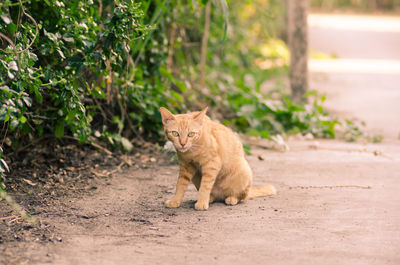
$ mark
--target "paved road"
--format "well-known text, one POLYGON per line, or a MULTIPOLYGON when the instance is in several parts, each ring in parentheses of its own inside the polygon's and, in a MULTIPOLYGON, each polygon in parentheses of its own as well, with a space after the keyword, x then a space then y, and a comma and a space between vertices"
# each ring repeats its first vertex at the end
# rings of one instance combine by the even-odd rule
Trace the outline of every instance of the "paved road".
POLYGON ((389 141, 399 137, 400 129, 400 17, 354 16, 326 15, 309 15, 309 34, 310 48, 314 51, 337 55, 338 59, 334 60, 310 60, 310 72, 311 88, 327 93, 328 97, 326 106, 336 112, 349 118, 355 117, 367 122, 367 127, 374 133, 383 135, 389 141))

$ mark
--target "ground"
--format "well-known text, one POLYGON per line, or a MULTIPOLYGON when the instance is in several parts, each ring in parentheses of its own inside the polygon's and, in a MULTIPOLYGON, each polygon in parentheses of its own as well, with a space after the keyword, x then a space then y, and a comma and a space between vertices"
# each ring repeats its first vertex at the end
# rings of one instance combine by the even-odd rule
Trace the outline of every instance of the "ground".
MULTIPOLYGON (((166 209, 163 203, 173 195, 178 167, 170 155, 160 155, 157 148, 150 146, 137 149, 147 152, 124 157, 91 154, 89 146, 82 150, 59 150, 54 147, 63 169, 51 168, 46 171, 54 181, 48 185, 41 185, 40 177, 29 171, 38 165, 20 165, 21 174, 31 188, 21 193, 12 194, 36 219, 37 226, 24 221, 4 201, 0 202, 0 236, 0 264, 258 264, 400 264, 400 193, 400 141, 396 138, 400 130, 398 115, 400 91, 393 86, 400 83, 400 77, 386 72, 373 74, 350 71, 326 71, 348 56, 343 52, 351 45, 360 45, 351 41, 331 47, 330 35, 337 39, 347 34, 347 29, 332 29, 327 22, 310 25, 311 48, 325 52, 335 52, 339 57, 339 61, 323 62, 311 62, 311 85, 328 94, 327 104, 334 113, 366 120, 368 129, 384 136, 383 142, 378 144, 349 143, 329 140, 289 140, 290 150, 285 152, 260 148, 262 141, 248 158, 255 175, 255 185, 271 183, 277 187, 278 195, 271 197, 254 199, 235 206, 227 206, 221 203, 212 204, 208 211, 198 212, 193 209, 197 193, 193 186, 188 189, 182 208, 166 209), (318 35, 327 41, 317 43, 318 35), (85 165, 95 165, 91 169, 85 165), (6 233, 7 229, 16 233, 6 233), (32 202, 27 206, 24 201, 32 202)), ((397 40, 390 30, 379 35, 382 42, 397 40)), ((380 63, 385 63, 385 58, 379 58, 380 63)), ((40 159, 40 154, 35 154, 36 159, 40 159)))

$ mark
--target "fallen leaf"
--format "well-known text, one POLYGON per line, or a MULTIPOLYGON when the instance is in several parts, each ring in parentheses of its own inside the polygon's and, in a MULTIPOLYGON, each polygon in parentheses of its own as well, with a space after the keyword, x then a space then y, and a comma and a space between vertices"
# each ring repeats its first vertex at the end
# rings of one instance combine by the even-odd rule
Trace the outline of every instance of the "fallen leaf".
POLYGON ((133 165, 132 161, 128 156, 124 155, 123 155, 119 158, 121 158, 121 161, 122 159, 124 163, 129 166, 129 167, 133 165))
POLYGON ((80 168, 72 167, 66 167, 66 170, 73 172, 80 170, 80 168))
POLYGON ((140 158, 142 163, 145 163, 149 161, 150 159, 150 157, 146 155, 142 155, 140 158))

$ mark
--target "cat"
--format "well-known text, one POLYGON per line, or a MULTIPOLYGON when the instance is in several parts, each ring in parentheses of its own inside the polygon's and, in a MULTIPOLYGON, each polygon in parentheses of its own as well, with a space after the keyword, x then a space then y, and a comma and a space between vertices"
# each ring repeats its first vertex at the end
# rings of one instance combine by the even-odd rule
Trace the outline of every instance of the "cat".
POLYGON ((173 144, 177 152, 178 160, 180 168, 178 180, 176 186, 176 192, 173 198, 165 203, 166 207, 175 208, 181 205, 186 188, 191 181, 199 192, 197 201, 194 206, 196 210, 208 210, 209 204, 215 201, 223 201, 228 205, 235 205, 239 202, 255 197, 272 195, 276 194, 276 188, 271 185, 252 187, 252 171, 245 157, 243 146, 239 139, 232 130, 225 126, 213 121, 206 115, 207 107, 200 111, 183 114, 173 115, 168 109, 161 107, 160 109, 165 135, 173 144))

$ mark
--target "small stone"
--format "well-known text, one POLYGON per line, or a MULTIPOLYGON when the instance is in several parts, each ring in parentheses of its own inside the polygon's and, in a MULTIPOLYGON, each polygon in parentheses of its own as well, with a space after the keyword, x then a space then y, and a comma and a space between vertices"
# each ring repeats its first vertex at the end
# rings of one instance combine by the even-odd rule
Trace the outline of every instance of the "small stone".
POLYGON ((318 141, 314 141, 313 143, 309 145, 309 148, 312 149, 318 149, 318 148, 320 144, 318 141))
POLYGON ((376 156, 382 155, 382 152, 381 152, 377 150, 376 150, 372 153, 376 156))
POLYGON ((314 137, 311 133, 307 133, 304 137, 304 139, 309 140, 313 140, 314 138, 314 137))

